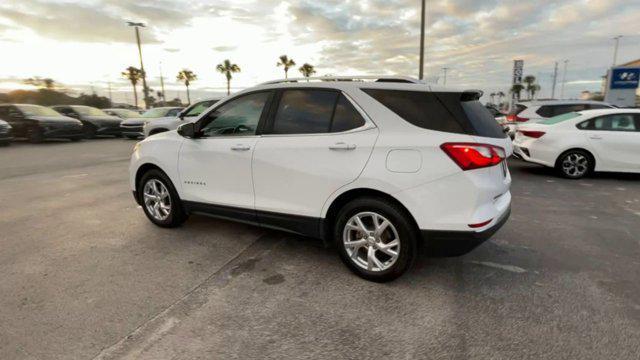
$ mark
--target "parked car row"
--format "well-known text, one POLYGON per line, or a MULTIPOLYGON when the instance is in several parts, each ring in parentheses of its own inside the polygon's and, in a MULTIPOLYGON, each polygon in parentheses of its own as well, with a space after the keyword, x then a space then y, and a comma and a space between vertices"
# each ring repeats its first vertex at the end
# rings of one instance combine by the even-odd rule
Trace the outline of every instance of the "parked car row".
POLYGON ((160 107, 151 109, 142 114, 128 109, 98 109, 93 107, 77 105, 61 105, 49 107, 27 104, 0 104, 0 144, 8 144, 15 138, 23 138, 35 143, 50 139, 67 139, 75 141, 85 138, 94 138, 98 136, 124 136, 131 139, 141 138, 162 132, 176 129, 182 123, 195 120, 201 113, 220 99, 208 99, 196 103, 185 109, 180 107, 160 107))

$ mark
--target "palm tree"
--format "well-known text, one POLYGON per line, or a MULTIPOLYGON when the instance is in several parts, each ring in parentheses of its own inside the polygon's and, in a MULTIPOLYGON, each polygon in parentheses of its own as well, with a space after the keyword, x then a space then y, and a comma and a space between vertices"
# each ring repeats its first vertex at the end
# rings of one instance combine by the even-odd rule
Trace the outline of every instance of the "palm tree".
POLYGON ((299 69, 303 76, 307 78, 316 73, 314 66, 307 63, 304 63, 299 69))
POLYGON ((57 83, 53 79, 49 78, 42 78, 35 76, 37 77, 30 78, 23 80, 24 85, 25 84, 32 85, 41 88, 43 88, 48 90, 52 90, 57 87, 57 83))
POLYGON ((536 81, 536 77, 532 75, 528 75, 524 77, 523 81, 526 85, 526 90, 528 94, 528 98, 532 100, 533 95, 536 91, 531 89, 534 87, 536 81))
POLYGON ((495 100, 496 94, 494 91, 494 93, 490 93, 490 100, 492 104, 495 104, 495 100))
POLYGON ((221 73, 224 74, 227 80, 227 95, 231 94, 230 93, 230 82, 232 78, 232 73, 237 73, 241 71, 240 67, 236 64, 233 64, 227 59, 221 63, 216 66, 216 70, 221 73))
POLYGON ((183 69, 178 73, 177 77, 177 81, 181 81, 185 84, 187 93, 188 103, 189 105, 190 103, 190 97, 189 86, 191 82, 196 80, 197 79, 197 75, 190 70, 186 69, 183 69))
POLYGON ((521 92, 526 88, 521 84, 515 84, 511 87, 510 92, 516 94, 518 100, 519 100, 521 96, 521 92))
POLYGON ((499 91, 496 95, 497 95, 499 100, 498 100, 501 106, 503 102, 506 95, 503 91, 499 91))
POLYGON ((136 87, 137 83, 142 80, 143 74, 141 70, 135 67, 131 66, 129 66, 125 71, 121 73, 124 78, 128 79, 131 83, 133 87, 133 92, 134 96, 135 106, 138 107, 138 99, 136 87))
POLYGON ((533 84, 528 90, 531 96, 531 99, 535 99, 536 94, 541 90, 541 89, 540 85, 536 84, 533 84))
POLYGON ((296 65, 295 61, 293 59, 289 59, 286 55, 281 55, 279 58, 279 63, 278 61, 277 66, 283 66, 285 74, 285 79, 289 78, 288 77, 288 70, 292 67, 296 65))

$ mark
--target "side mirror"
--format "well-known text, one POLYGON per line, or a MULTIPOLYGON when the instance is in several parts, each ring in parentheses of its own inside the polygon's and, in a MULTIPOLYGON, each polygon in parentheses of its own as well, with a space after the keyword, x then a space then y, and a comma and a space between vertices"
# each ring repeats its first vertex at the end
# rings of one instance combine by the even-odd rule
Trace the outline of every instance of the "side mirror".
POLYGON ((177 116, 180 120, 184 120, 184 118, 187 112, 186 109, 181 111, 177 114, 177 116))
POLYGON ((196 124, 194 123, 187 123, 180 125, 177 130, 177 133, 182 136, 186 138, 196 138, 200 135, 198 131, 197 132, 196 124))

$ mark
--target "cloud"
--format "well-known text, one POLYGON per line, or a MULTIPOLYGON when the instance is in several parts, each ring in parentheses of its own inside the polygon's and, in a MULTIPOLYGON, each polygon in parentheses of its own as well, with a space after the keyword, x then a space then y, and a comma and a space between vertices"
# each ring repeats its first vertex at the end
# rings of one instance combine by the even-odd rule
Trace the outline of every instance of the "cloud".
POLYGON ((221 52, 227 52, 235 50, 238 47, 236 46, 217 46, 212 48, 214 51, 221 52))
POLYGON ((189 18, 184 16, 185 12, 172 2, 160 0, 148 1, 105 0, 91 3, 85 2, 78 3, 35 0, 25 0, 11 1, 0 6, 0 18, 12 22, 16 28, 26 28, 41 36, 58 40, 84 42, 132 42, 134 38, 131 29, 125 25, 128 20, 146 22, 149 27, 144 33, 143 38, 146 43, 155 43, 159 42, 156 32, 164 28, 171 27, 183 26, 188 24, 189 18))

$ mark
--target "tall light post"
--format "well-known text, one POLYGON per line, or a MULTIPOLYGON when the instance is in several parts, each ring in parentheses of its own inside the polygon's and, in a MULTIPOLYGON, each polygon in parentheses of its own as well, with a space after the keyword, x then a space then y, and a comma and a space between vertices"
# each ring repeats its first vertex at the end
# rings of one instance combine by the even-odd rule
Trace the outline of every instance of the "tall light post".
POLYGON ((140 69, 142 73, 143 91, 144 100, 145 104, 145 108, 148 109, 149 91, 146 80, 146 74, 143 63, 142 55, 140 38, 139 29, 141 27, 145 27, 147 26, 143 23, 127 22, 127 25, 131 26, 135 28, 135 32, 138 49, 140 62, 140 69))
POLYGON ((162 97, 162 104, 163 106, 166 105, 166 101, 165 92, 163 75, 162 70, 162 62, 159 63, 160 78, 162 97))
POLYGON ((618 50, 619 46, 619 40, 624 36, 620 35, 613 38, 614 42, 615 40, 614 46, 613 65, 615 67, 617 63, 618 50))
POLYGON ((443 86, 446 86, 447 82, 447 73, 450 68, 448 67, 443 67, 442 69, 444 73, 444 77, 443 86))
POLYGON ((570 60, 564 60, 564 66, 562 82, 561 91, 561 99, 564 99, 565 93, 565 88, 567 69, 569 61, 570 60))
POLYGON ((425 19, 426 3, 425 5, 426 0, 422 0, 421 5, 421 25, 420 46, 419 69, 419 78, 421 81, 424 77, 424 51, 425 29, 425 19))

